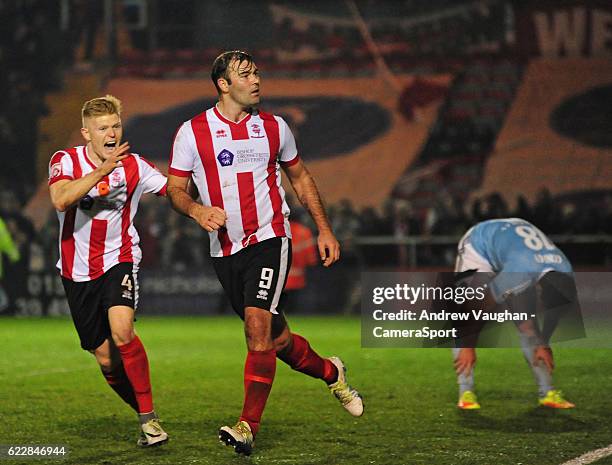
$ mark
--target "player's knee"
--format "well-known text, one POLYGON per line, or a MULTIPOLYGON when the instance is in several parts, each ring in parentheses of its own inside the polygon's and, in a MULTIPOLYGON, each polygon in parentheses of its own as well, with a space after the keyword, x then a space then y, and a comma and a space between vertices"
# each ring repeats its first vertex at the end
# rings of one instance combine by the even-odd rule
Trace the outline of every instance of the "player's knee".
POLYGON ((288 347, 289 346, 289 342, 288 340, 284 340, 280 341, 277 339, 278 340, 274 340, 274 346, 275 350, 277 353, 285 351, 288 347))
POLYGON ((130 328, 131 329, 125 329, 114 331, 112 331, 112 335, 113 341, 117 346, 121 346, 129 343, 135 338, 135 334, 134 330, 130 328))
POLYGON ((274 343, 271 337, 270 332, 260 327, 245 327, 245 334, 248 350, 253 351, 265 351, 270 350, 274 348, 274 343))
POLYGON ((97 362, 101 369, 103 373, 107 374, 112 372, 114 368, 113 360, 110 353, 105 353, 101 351, 94 351, 93 353, 95 357, 97 362))
POLYGON ((254 351, 262 351, 274 349, 274 345, 271 334, 271 314, 263 309, 247 308, 245 314, 245 336, 247 344, 249 350, 254 351))
POLYGON ((273 342, 274 344, 274 348, 277 353, 280 353, 288 349, 289 346, 291 341, 291 334, 287 331, 288 332, 283 332, 279 337, 275 338, 273 342))
POLYGON ((98 363, 103 373, 107 374, 112 372, 114 367, 113 368, 112 360, 110 358, 98 359, 98 363))
POLYGON ((274 343, 269 335, 265 336, 264 334, 252 333, 247 332, 246 337, 247 346, 249 351, 265 351, 270 350, 274 348, 274 343))
POLYGON ((112 351, 112 345, 109 340, 105 340, 102 344, 94 350, 89 350, 95 357, 97 362, 101 369, 105 373, 110 373, 115 367, 115 362, 112 351))

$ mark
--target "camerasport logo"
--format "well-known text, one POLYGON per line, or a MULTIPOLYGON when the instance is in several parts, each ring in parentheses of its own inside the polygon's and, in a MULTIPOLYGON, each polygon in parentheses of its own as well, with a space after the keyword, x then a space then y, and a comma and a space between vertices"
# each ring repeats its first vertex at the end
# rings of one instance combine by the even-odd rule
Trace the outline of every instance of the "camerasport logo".
POLYGON ((59 176, 62 175, 62 166, 61 162, 60 162, 53 164, 51 167, 51 178, 54 178, 59 176))

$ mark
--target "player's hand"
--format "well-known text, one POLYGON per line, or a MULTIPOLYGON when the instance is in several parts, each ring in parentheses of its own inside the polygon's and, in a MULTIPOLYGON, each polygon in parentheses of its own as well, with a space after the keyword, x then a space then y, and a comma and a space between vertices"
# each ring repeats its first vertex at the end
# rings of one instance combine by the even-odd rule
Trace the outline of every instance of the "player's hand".
POLYGON ((227 219, 227 215, 225 211, 218 207, 209 207, 198 204, 194 204, 190 212, 190 216, 204 229, 209 232, 220 229, 222 227, 224 227, 227 219))
POLYGON ((128 142, 126 141, 117 148, 115 152, 106 159, 98 168, 98 169, 103 176, 110 174, 114 169, 121 165, 121 161, 126 158, 127 158, 128 154, 127 153, 130 147, 128 142))
POLYGON ((476 362, 476 352, 474 348, 461 348, 458 355, 454 362, 454 365, 457 375, 461 375, 463 373, 467 375, 471 371, 474 366, 476 362))
POLYGON ((340 259, 340 247, 339 243, 332 232, 327 230, 319 233, 318 240, 317 239, 320 256, 323 263, 323 266, 328 267, 340 259))
POLYGON ((534 358, 533 365, 536 366, 540 364, 540 363, 544 364, 550 374, 552 374, 554 367, 554 360, 552 351, 550 347, 542 346, 537 346, 534 350, 534 358))

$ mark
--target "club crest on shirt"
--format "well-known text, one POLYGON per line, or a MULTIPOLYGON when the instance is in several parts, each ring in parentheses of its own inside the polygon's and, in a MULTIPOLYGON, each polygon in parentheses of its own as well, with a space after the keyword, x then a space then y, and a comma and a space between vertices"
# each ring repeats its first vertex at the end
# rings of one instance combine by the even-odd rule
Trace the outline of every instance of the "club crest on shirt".
POLYGON ((122 187, 125 183, 125 182, 121 174, 118 170, 114 170, 111 174, 109 179, 111 188, 115 188, 122 187))
POLYGON ((227 166, 231 166, 233 164, 234 158, 234 154, 232 154, 229 150, 225 149, 224 149, 218 154, 217 158, 220 164, 225 167, 227 166))
POLYGON ((262 130, 260 125, 256 123, 252 123, 250 127, 251 129, 251 133, 250 137, 253 138, 263 138, 266 136, 262 134, 262 130))

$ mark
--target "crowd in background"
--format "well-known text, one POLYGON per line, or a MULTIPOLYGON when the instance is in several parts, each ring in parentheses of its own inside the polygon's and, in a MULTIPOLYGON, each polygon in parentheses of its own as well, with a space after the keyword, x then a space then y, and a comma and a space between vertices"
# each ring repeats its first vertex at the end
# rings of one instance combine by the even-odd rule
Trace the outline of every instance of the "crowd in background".
MULTIPOLYGON (((492 218, 519 217, 530 221, 550 236, 612 234, 612 195, 604 196, 600 202, 590 201, 585 209, 577 200, 555 200, 547 190, 543 189, 532 204, 520 196, 512 207, 497 193, 475 200, 468 205, 446 194, 440 195, 432 208, 419 212, 407 201, 391 198, 379 209, 371 207, 355 208, 349 199, 327 206, 331 224, 343 247, 343 260, 347 265, 368 268, 394 268, 411 266, 407 245, 369 245, 360 243, 365 237, 382 236, 401 241, 404 237, 425 240, 429 238, 444 238, 445 245, 425 244, 415 247, 418 266, 449 266, 453 263, 458 238, 477 222, 492 218)), ((142 202, 135 220, 143 251, 142 268, 181 271, 206 267, 208 260, 208 244, 207 233, 191 220, 175 213, 166 200, 151 196, 142 202)), ((6 224, 20 252, 22 261, 45 261, 44 268, 53 269, 57 259, 58 226, 55 212, 51 212, 45 225, 38 232, 22 213, 17 197, 9 190, 1 190, 0 195, 0 216, 6 224)), ((594 256, 586 246, 561 245, 573 255, 573 261, 603 265, 601 247, 594 256)), ((301 207, 292 205, 292 219, 304 224, 316 234, 316 229, 309 216, 301 207)), ((16 266, 4 256, 5 272, 10 273, 16 266)))
MULTIPOLYGON (((523 196, 517 199, 516 206, 510 207, 499 194, 493 194, 481 199, 477 199, 468 205, 448 195, 441 195, 433 207, 423 211, 416 211, 407 201, 390 199, 380 209, 369 207, 358 209, 353 206, 350 200, 343 200, 327 207, 333 229, 343 247, 343 261, 364 267, 402 267, 410 265, 406 250, 393 246, 359 245, 359 238, 385 236, 400 239, 408 237, 426 238, 441 236, 449 237, 449 243, 442 247, 418 246, 416 259, 420 266, 448 266, 453 263, 457 239, 476 223, 487 219, 509 217, 520 217, 532 222, 549 235, 612 234, 612 195, 606 196, 601 203, 590 202, 590 208, 579 208, 576 202, 556 200, 544 188, 531 206, 523 196)), ((207 234, 192 221, 171 212, 168 203, 153 199, 142 204, 136 222, 140 234, 144 257, 143 266, 160 267, 164 269, 188 269, 192 267, 201 267, 208 255, 207 234)), ((316 229, 309 216, 301 207, 292 205, 292 218, 308 226, 316 234, 316 229)))
MULTIPOLYGON (((129 32, 130 41, 124 41, 119 51, 121 58, 115 72, 121 75, 157 78, 209 74, 205 64, 218 55, 220 44, 230 41, 240 47, 256 52, 258 63, 267 75, 312 77, 370 75, 377 70, 372 57, 372 47, 364 37, 350 7, 345 3, 313 1, 305 2, 274 0, 257 2, 235 1, 236 7, 231 13, 231 20, 238 30, 249 27, 255 21, 262 25, 248 34, 248 43, 238 36, 227 37, 228 30, 220 26, 230 19, 221 8, 206 6, 206 2, 183 0, 178 8, 174 2, 158 2, 157 13, 149 20, 156 24, 152 31, 134 30, 129 32)), ((463 58, 468 55, 486 55, 509 48, 507 30, 510 23, 507 0, 490 0, 486 2, 472 2, 467 0, 403 1, 357 0, 358 18, 366 22, 377 50, 393 72, 453 72, 461 68, 463 58)), ((130 14, 124 11, 124 19, 130 14)))
POLYGON ((23 215, 18 197, 11 189, 1 189, 0 194, 0 220, 5 238, 1 241, 0 254, 0 307, 0 314, 9 302, 13 302, 17 296, 23 295, 33 258, 36 266, 46 267, 50 265, 42 255, 41 239, 44 233, 37 232, 31 221, 23 215))
POLYGON ((0 1, 0 16, 2 23, 0 30, 0 92, 3 97, 3 104, 0 108, 0 143, 5 154, 11 154, 3 157, 3 169, 0 178, 4 187, 12 190, 22 202, 30 196, 34 188, 38 133, 38 119, 48 112, 43 99, 47 92, 57 89, 61 86, 61 71, 66 55, 70 49, 66 44, 59 29, 58 10, 56 3, 43 0, 22 0, 20 1, 0 1))
MULTIPOLYGON (((504 40, 504 1, 483 2, 479 5, 468 2, 437 1, 433 2, 415 2, 407 1, 388 3, 369 1, 359 1, 355 3, 360 14, 370 26, 370 32, 380 51, 393 61, 394 57, 427 56, 438 55, 459 56, 489 47, 493 44, 498 47, 504 40)), ((313 60, 331 57, 358 60, 368 57, 369 52, 361 34, 351 17, 351 11, 343 5, 340 9, 336 5, 317 2, 310 6, 304 4, 297 8, 292 4, 285 2, 289 10, 282 9, 283 2, 276 2, 277 7, 271 7, 275 21, 275 34, 280 45, 275 51, 279 61, 313 60)), ((402 65, 400 61, 391 65, 402 65)))

